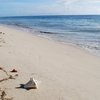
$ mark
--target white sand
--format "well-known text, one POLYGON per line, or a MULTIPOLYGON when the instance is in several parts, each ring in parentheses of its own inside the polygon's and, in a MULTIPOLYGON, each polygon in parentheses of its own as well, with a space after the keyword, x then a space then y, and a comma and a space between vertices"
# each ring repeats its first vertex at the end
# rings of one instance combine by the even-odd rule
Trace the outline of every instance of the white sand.
MULTIPOLYGON (((0 38, 2 38, 2 41, 0 43, 0 66, 7 70, 11 75, 9 71, 13 69, 14 68, 18 70, 18 75, 19 75, 15 80, 11 80, 5 81, 0 83, 0 88, 5 89, 6 93, 7 93, 7 97, 13 97, 13 100, 100 100, 100 57, 97 57, 90 54, 76 47, 62 44, 58 43, 56 43, 47 39, 42 38, 34 36, 31 34, 26 32, 26 33, 20 30, 9 28, 2 26, 0 26, 0 31, 6 33, 4 34, 0 34, 0 38), (26 83, 30 78, 31 77, 35 78, 38 82, 39 86, 38 89, 28 91, 24 89, 16 89, 19 85, 20 84, 26 83)), ((4 76, 2 72, 0 70, 0 80, 4 76)))

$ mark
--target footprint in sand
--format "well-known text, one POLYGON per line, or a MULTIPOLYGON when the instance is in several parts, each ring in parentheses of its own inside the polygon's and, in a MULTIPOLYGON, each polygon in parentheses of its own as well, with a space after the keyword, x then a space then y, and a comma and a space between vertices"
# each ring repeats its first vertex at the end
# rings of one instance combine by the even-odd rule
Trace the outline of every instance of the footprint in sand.
POLYGON ((6 91, 1 89, 0 90, 0 100, 13 100, 13 98, 8 98, 7 95, 6 91))
POLYGON ((1 36, 5 34, 6 33, 0 32, 0 47, 1 47, 5 44, 3 43, 7 43, 5 41, 1 36))

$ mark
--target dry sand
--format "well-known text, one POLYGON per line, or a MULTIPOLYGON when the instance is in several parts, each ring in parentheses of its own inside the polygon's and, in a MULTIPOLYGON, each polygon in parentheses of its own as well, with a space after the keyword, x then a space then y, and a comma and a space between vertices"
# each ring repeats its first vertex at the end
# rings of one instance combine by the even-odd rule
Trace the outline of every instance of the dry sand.
MULTIPOLYGON (((14 100, 100 100, 100 57, 97 57, 93 55, 74 46, 66 45, 58 43, 39 37, 34 36, 30 33, 24 32, 20 30, 6 27, 2 26, 0 26, 0 32, 4 32, 0 34, 0 66, 8 72, 8 74, 13 76, 16 74, 9 72, 14 68, 18 70, 18 77, 15 78, 17 79, 11 79, 1 82, 0 83, 0 87, 3 92, 3 90, 5 91, 7 95, 6 94, 5 98, 11 98, 14 100), (27 82, 30 78, 31 77, 35 78, 34 79, 38 81, 38 89, 33 89, 28 91, 24 89, 16 89, 19 85, 27 82)), ((0 80, 6 77, 5 73, 1 70, 0 71, 0 80)))

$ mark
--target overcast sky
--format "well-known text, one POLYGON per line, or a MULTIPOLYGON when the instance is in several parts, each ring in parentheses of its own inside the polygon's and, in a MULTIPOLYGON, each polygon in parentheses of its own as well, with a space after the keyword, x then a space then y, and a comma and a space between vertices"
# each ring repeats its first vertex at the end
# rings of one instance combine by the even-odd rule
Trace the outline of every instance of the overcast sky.
POLYGON ((86 14, 84 15, 89 14, 100 14, 100 0, 0 0, 0 16, 16 16, 33 15, 75 15, 86 14))

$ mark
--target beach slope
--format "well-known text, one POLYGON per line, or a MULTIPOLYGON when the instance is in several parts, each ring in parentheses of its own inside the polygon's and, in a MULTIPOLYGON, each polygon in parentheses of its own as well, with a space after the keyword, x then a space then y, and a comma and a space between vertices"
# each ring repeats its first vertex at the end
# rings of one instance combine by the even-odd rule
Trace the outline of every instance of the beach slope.
POLYGON ((3 70, 0 70, 0 80, 4 79, 10 75, 11 75, 16 79, 11 79, 5 80, 0 82, 0 94, 2 94, 1 90, 2 91, 5 91, 5 95, 6 94, 4 98, 9 98, 15 100, 100 100, 100 57, 97 57, 87 52, 82 50, 77 47, 54 42, 55 41, 50 41, 50 40, 35 36, 30 33, 25 32, 17 29, 0 26, 0 65, 1 69, 7 70, 8 76, 6 74, 3 70), (15 88, 20 86, 20 84, 23 84, 28 82, 31 77, 32 77, 37 81, 38 85, 38 89, 27 90, 20 88, 15 88), (13 69, 16 69, 17 71, 18 72, 14 73, 9 72, 13 69))

